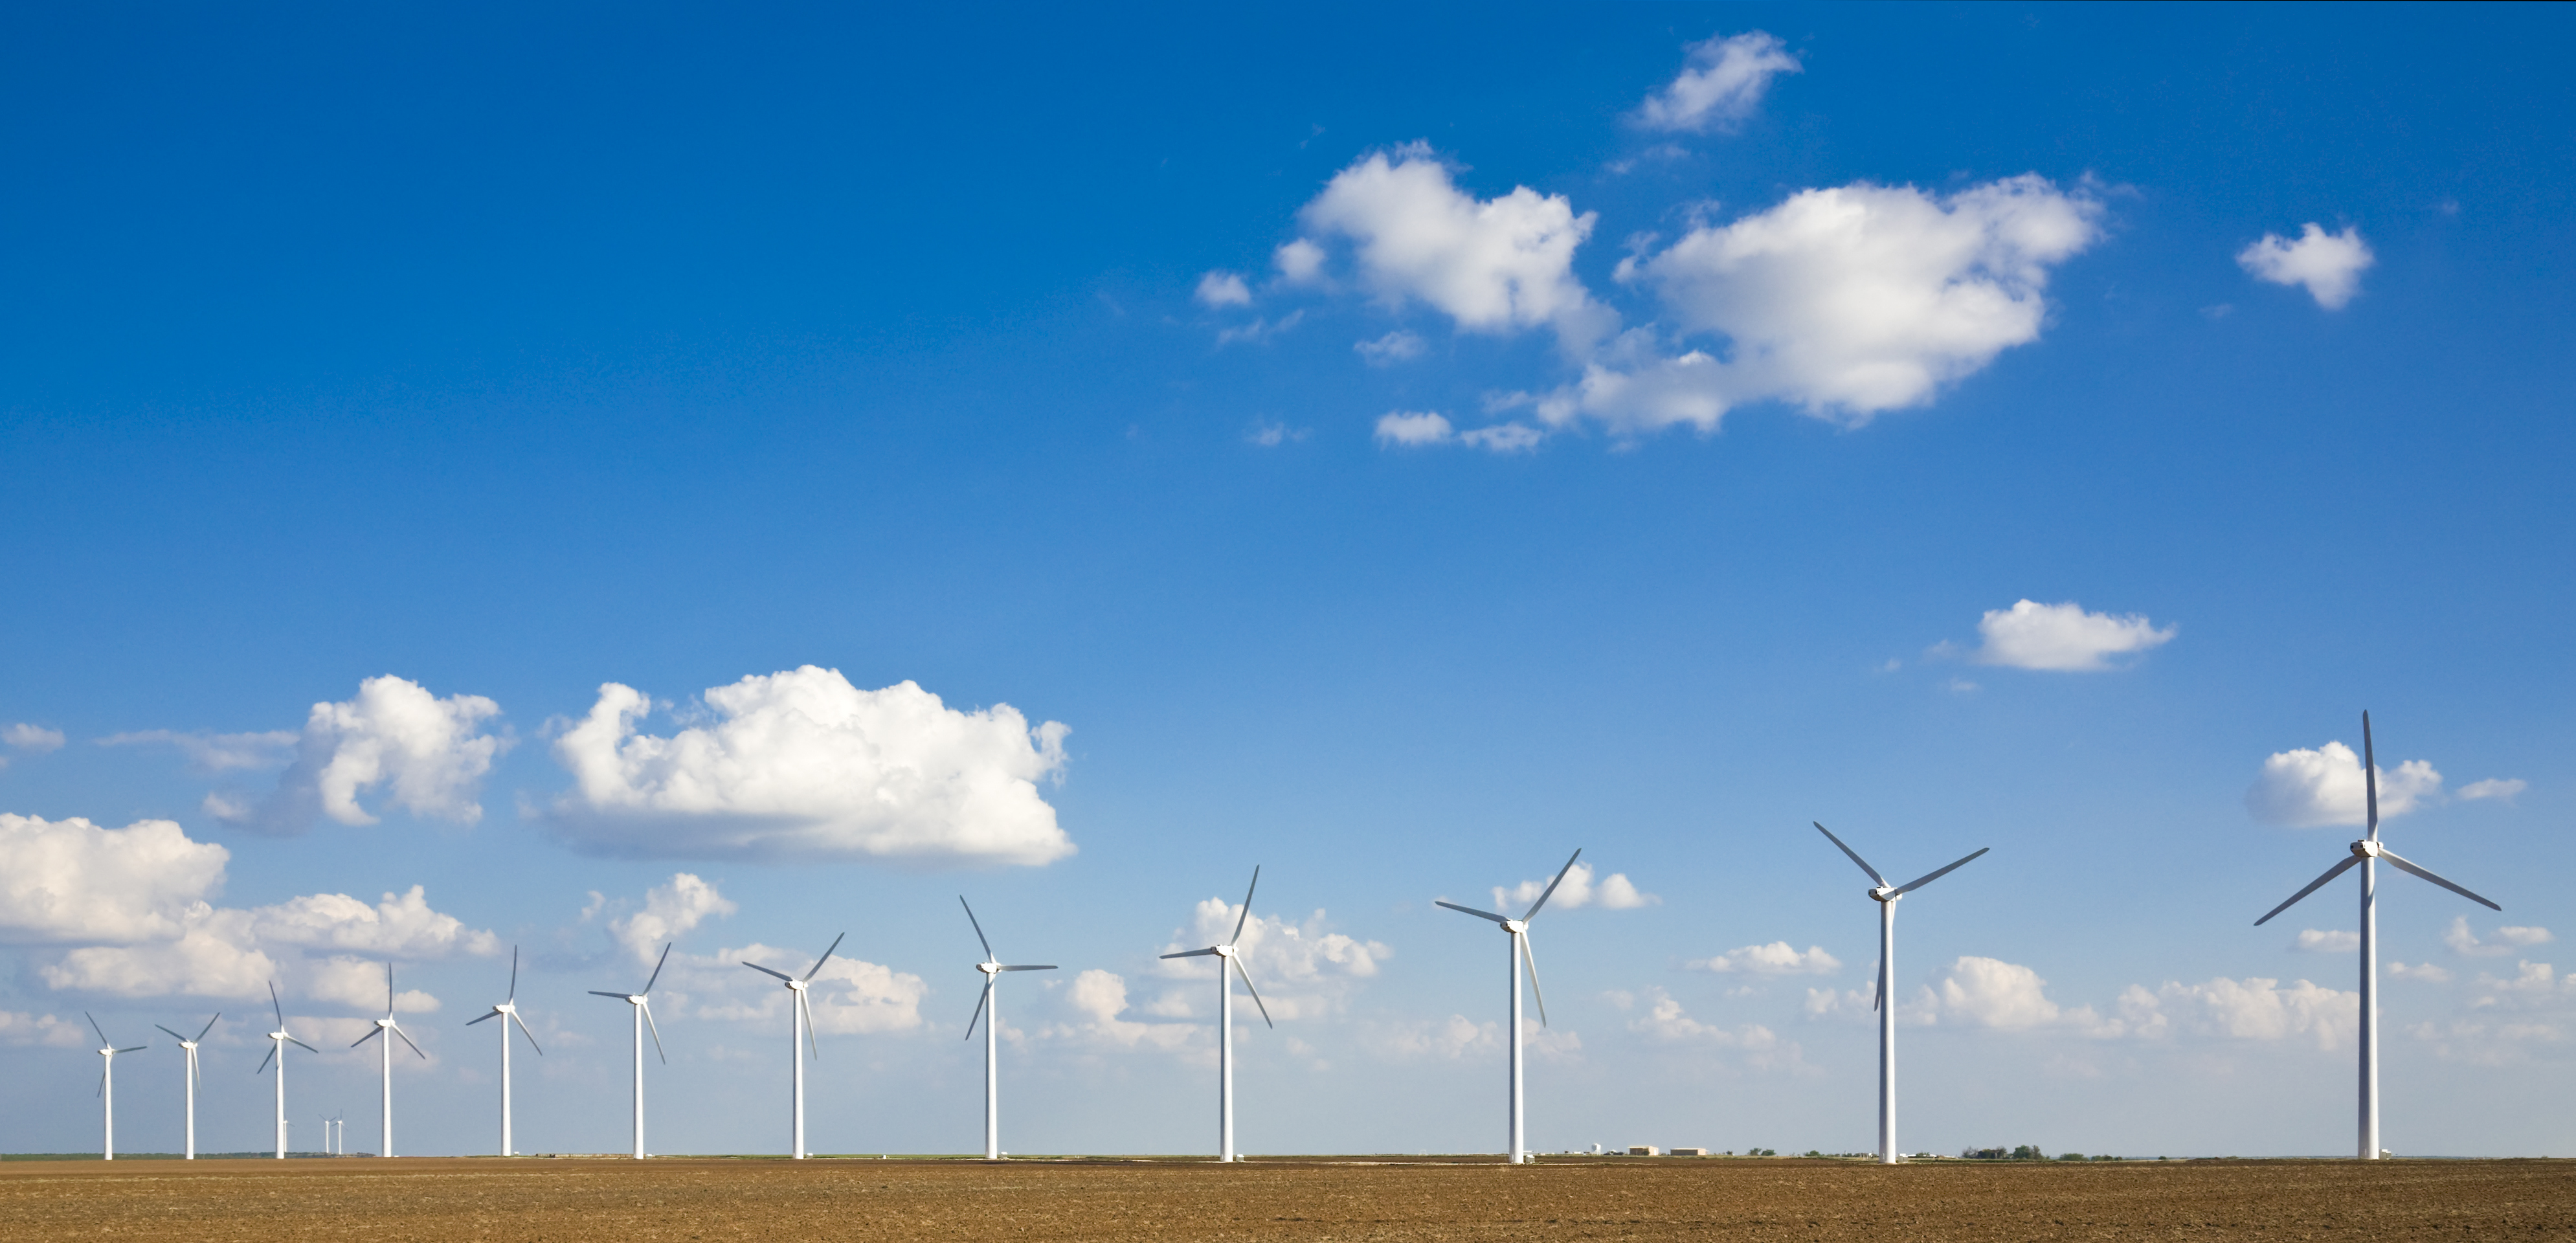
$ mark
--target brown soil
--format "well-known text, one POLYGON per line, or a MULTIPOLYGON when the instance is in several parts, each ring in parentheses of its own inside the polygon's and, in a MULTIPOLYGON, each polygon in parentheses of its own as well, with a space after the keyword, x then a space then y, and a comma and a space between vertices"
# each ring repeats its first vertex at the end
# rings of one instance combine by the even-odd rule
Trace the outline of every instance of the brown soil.
POLYGON ((1557 1160, 1522 1169, 1467 1163, 1260 1161, 1232 1168, 1187 1161, 892 1161, 456 1159, 229 1161, 12 1162, 0 1167, 0 1240, 165 1239, 197 1243, 278 1243, 289 1240, 484 1240, 637 1243, 653 1240, 1516 1240, 1644 1239, 1801 1240, 2274 1239, 2465 1240, 2576 1236, 2576 1161, 2347 1162, 1921 1163, 1892 1168, 1817 1159, 1611 1159, 1557 1160))

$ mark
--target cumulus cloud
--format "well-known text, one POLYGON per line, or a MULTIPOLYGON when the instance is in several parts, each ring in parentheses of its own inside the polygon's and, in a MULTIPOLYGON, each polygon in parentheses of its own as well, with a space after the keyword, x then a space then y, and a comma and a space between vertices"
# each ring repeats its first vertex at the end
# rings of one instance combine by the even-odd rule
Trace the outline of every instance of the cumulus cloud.
MULTIPOLYGON (((1576 863, 1565 875, 1548 905, 1552 909, 1575 909, 1594 904, 1611 910, 1633 909, 1661 903, 1659 897, 1641 892, 1623 873, 1615 873, 1596 884, 1594 868, 1588 863, 1576 863)), ((1515 914, 1537 900, 1547 889, 1548 879, 1525 880, 1510 889, 1496 887, 1491 890, 1496 913, 1515 914)))
POLYGON ((2023 175, 1940 196, 1911 187, 1858 184, 1800 192, 1774 208, 1725 224, 1696 227, 1661 252, 1622 260, 1617 276, 1655 291, 1681 334, 1722 338, 1722 354, 1696 348, 1670 356, 1647 330, 1632 331, 1587 365, 1580 381, 1540 404, 1541 415, 1559 425, 1588 415, 1623 436, 1684 424, 1713 432, 1728 409, 1755 400, 1781 400, 1819 418, 1858 427, 1883 411, 1928 403, 1942 387, 1981 370, 2002 350, 2038 339, 2048 310, 2044 292, 2050 269, 2088 248, 2100 235, 2101 203, 2086 191, 2068 192, 2035 175, 2023 175))
POLYGON ((1285 280, 1292 284, 1305 284, 1318 280, 1327 255, 1323 248, 1310 240, 1298 238, 1279 246, 1274 252, 1273 261, 1285 280))
POLYGON ((466 694, 440 699, 415 682, 387 674, 362 682, 358 695, 344 703, 315 703, 297 743, 296 757, 271 795, 255 804, 220 791, 207 796, 205 811, 234 826, 272 834, 301 834, 321 815, 345 825, 371 825, 379 819, 359 803, 360 794, 382 792, 384 805, 468 825, 480 820, 479 789, 496 756, 509 747, 510 739, 481 731, 483 722, 501 712, 492 699, 466 694))
POLYGON ((1639 999, 1645 1003, 1644 1013, 1626 1025, 1630 1031, 1661 1043, 1684 1044, 1741 1052, 1745 1064, 1757 1069, 1806 1069, 1801 1047, 1759 1024, 1745 1024, 1730 1028, 1701 1022, 1687 1015, 1683 1006, 1663 989, 1650 989, 1643 998, 1631 998, 1623 994, 1612 994, 1612 1001, 1623 1009, 1632 1008, 1639 999))
POLYGON ((1831 975, 1839 972, 1843 965, 1821 947, 1812 946, 1806 951, 1796 951, 1787 941, 1777 941, 1764 945, 1746 946, 1708 958, 1689 961, 1686 965, 1688 969, 1726 974, 1785 975, 1831 975))
POLYGON ((1220 270, 1213 270, 1204 274, 1197 283, 1194 296, 1201 303, 1212 308, 1249 305, 1252 300, 1251 292, 1244 278, 1236 273, 1220 270))
MULTIPOLYGON (((810 969, 822 948, 788 949, 755 942, 738 948, 720 948, 707 956, 674 951, 655 990, 657 999, 669 994, 663 1013, 689 1018, 747 1023, 771 1032, 784 1024, 790 994, 771 977, 746 970, 741 963, 759 963, 791 974, 810 969)), ((920 1006, 930 990, 923 978, 857 957, 847 942, 812 978, 807 993, 815 1030, 822 1035, 867 1035, 913 1031, 923 1026, 920 1006)))
POLYGON ((220 888, 229 856, 224 846, 191 841, 177 823, 165 820, 141 820, 120 830, 103 828, 82 817, 49 822, 37 817, 0 813, 0 857, 9 861, 0 871, 0 941, 26 946, 177 938, 187 914, 220 888))
POLYGON ((1646 99, 1637 118, 1647 128, 1669 131, 1700 132, 1731 126, 1753 113, 1774 76, 1801 71, 1800 62, 1779 39, 1765 32, 1755 31, 1729 37, 1716 37, 1688 46, 1688 65, 1673 82, 1646 99))
POLYGON ((1455 1061, 1471 1053, 1498 1051, 1502 1048, 1502 1034, 1498 1022, 1477 1023, 1455 1013, 1443 1020, 1402 1022, 1373 1025, 1364 1031, 1363 1043, 1373 1054, 1393 1060, 1432 1058, 1455 1061))
POLYGON ((2354 1039, 2358 1028, 2358 993, 2334 990, 2300 980, 2285 988, 2271 978, 2216 979, 2198 985, 2168 982, 2153 991, 2136 984, 2124 991, 2116 1007, 2121 1021, 2136 1036, 2154 1039, 2184 1034, 2254 1041, 2304 1039, 2329 1052, 2354 1039))
MULTIPOLYGON (((333 1002, 372 1014, 380 1012, 387 1000, 385 968, 383 962, 336 955, 309 965, 300 992, 304 999, 333 1002)), ((397 1014, 434 1012, 440 1008, 439 1000, 422 990, 401 990, 392 995, 392 1008, 397 1014)))
POLYGON ((65 1021, 51 1014, 37 1015, 27 1012, 0 1010, 0 1043, 15 1046, 39 1045, 58 1048, 82 1048, 87 1046, 88 1034, 79 1023, 65 1021))
POLYGON ((2360 274, 2375 262, 2375 257, 2354 226, 2329 235, 2315 222, 2304 224, 2302 236, 2294 241, 2269 232, 2237 254, 2236 261, 2247 273, 2264 282, 2305 287, 2321 308, 2339 311, 2359 293, 2360 274))
POLYGON ((1974 657, 1983 664, 2047 671, 2098 671, 2116 668, 2109 658, 2145 652, 2172 640, 2179 626, 2156 627, 2144 614, 2121 616, 2087 612, 2074 601, 2045 606, 2024 598, 2007 610, 1986 610, 1978 624, 1982 642, 1974 657))
POLYGON ((2533 946, 2549 943, 2555 939, 2547 928, 2534 926, 2505 926, 2497 928, 2492 941, 2484 941, 2474 934, 2466 916, 2458 916, 2444 935, 2445 944, 2457 955, 2472 957, 2503 957, 2533 946))
POLYGON ((2528 788, 2528 783, 2521 779, 2485 779, 2460 787, 2456 792, 2458 797, 2464 800, 2500 799, 2510 804, 2517 796, 2528 788))
POLYGON ((729 916, 738 910, 738 905, 722 896, 715 886, 692 873, 675 873, 668 882, 648 890, 641 908, 611 919, 607 926, 611 937, 640 963, 648 966, 659 959, 665 946, 700 925, 710 916, 729 916))
MULTIPOLYGON (((1273 1020, 1283 1022, 1344 1009, 1355 983, 1376 976, 1381 962, 1394 954, 1386 943, 1355 938, 1333 930, 1320 908, 1302 922, 1256 913, 1244 921, 1238 945, 1243 965, 1259 988, 1273 1020)), ((1244 907, 1213 896, 1194 905, 1188 924, 1174 933, 1162 952, 1175 952, 1219 944, 1232 934, 1244 907)), ((1157 963, 1157 973, 1168 978, 1209 979, 1216 970, 1214 958, 1167 959, 1157 963)))
POLYGON ((2096 1037, 2117 1036, 2126 1029, 2119 1021, 2104 1019, 2089 1006, 2063 1007, 2045 995, 2046 982, 2030 967, 1985 957, 1963 956, 1954 962, 1947 976, 1928 994, 1925 1009, 1940 1021, 1961 1022, 2002 1030, 2061 1028, 2096 1037))
POLYGON ((1103 969, 1088 969, 1079 973, 1065 992, 1064 1003, 1077 1016, 1073 1021, 1049 1023, 1038 1029, 1041 1038, 1109 1050, 1145 1049, 1166 1052, 1185 1048, 1200 1030, 1195 1023, 1143 1023, 1121 1017, 1128 1009, 1128 986, 1121 976, 1103 969))
POLYGON ((550 809, 556 830, 582 851, 630 857, 700 857, 768 861, 894 859, 933 863, 1042 865, 1075 851, 1038 785, 1061 775, 1067 726, 1051 721, 1035 727, 1007 703, 972 712, 954 710, 910 680, 875 691, 858 690, 837 671, 808 666, 705 691, 711 722, 662 737, 641 733, 637 722, 655 706, 644 694, 618 683, 604 684, 594 709, 555 741, 555 756, 577 781, 550 809))
POLYGON ((2415 980, 2430 983, 2448 983, 2453 977, 2451 972, 2437 965, 2428 963, 2412 965, 2399 961, 2392 961, 2388 967, 2391 978, 2415 980))
POLYGON ((2296 949, 2309 952, 2348 953, 2357 951, 2359 944, 2359 934, 2351 931, 2305 929, 2298 934, 2295 943, 2296 949))
POLYGON ((1256 422, 1246 434, 1246 441, 1262 448, 1274 448, 1286 443, 1306 440, 1311 433, 1311 428, 1293 428, 1283 423, 1265 420, 1256 422))
POLYGON ((1455 186, 1451 169, 1420 143, 1368 156, 1338 173, 1300 215, 1310 235, 1349 239, 1362 283, 1391 305, 1418 300, 1446 313, 1466 332, 1502 333, 1542 326, 1552 327, 1569 350, 1579 352, 1606 331, 1616 318, 1594 301, 1572 270, 1573 254, 1594 228, 1595 213, 1576 213, 1567 198, 1520 187, 1496 199, 1479 200, 1455 186))
MULTIPOLYGON (((2359 755, 2337 740, 2316 749, 2297 749, 2270 755, 2244 798, 2249 813, 2259 822, 2289 827, 2360 825, 2366 822, 2367 790, 2359 755)), ((2411 760, 2378 773, 2378 809, 2382 818, 2394 818, 2439 795, 2443 777, 2424 760, 2411 760)))
POLYGON ((193 770, 212 775, 238 770, 262 770, 281 766, 292 760, 301 735, 294 731, 277 731, 224 734, 152 730, 116 734, 97 740, 102 746, 167 745, 177 748, 193 770))
POLYGON ((13 749, 35 753, 45 753, 60 749, 65 743, 65 736, 62 731, 26 723, 14 723, 0 730, 0 742, 13 749))
POLYGON ((1383 367, 1418 357, 1426 352, 1427 347, 1422 337, 1398 328, 1376 339, 1355 342, 1353 348, 1370 366, 1383 367))

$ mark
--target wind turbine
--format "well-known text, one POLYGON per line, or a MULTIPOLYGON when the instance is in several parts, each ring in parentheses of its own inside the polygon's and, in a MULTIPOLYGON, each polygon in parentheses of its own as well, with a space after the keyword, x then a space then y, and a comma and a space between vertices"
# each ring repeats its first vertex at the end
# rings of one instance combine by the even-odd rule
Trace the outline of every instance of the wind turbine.
POLYGON ((185 1159, 195 1159, 195 1140, 196 1092, 200 1075, 198 1050, 201 1042, 221 1015, 218 1011, 193 1040, 157 1023, 156 1028, 175 1037, 184 1053, 184 1072, 183 1077, 186 1101, 185 1159))
POLYGON ((1527 936, 1527 927, 1580 857, 1579 848, 1523 916, 1516 919, 1439 900, 1437 905, 1492 921, 1508 934, 1511 955, 1508 969, 1510 989, 1509 1126, 1508 1163, 1526 1163, 1523 1097, 1523 1070, 1524 1064, 1520 978, 1525 965, 1543 1026, 1547 1024, 1544 1005, 1527 936))
POLYGON ((998 1016, 996 988, 1000 972, 1054 970, 1055 965, 1003 965, 999 961, 962 894, 960 900, 986 952, 985 960, 976 964, 976 969, 985 975, 985 984, 974 1015, 964 1038, 971 1039, 977 1020, 984 1020, 987 1034, 986 1067, 985 1160, 1001 1160, 998 1137, 998 1016))
POLYGON ((1236 947, 1249 916, 1251 899, 1257 886, 1260 869, 1257 865, 1234 933, 1222 944, 1201 949, 1161 955, 1164 960, 1212 955, 1219 958, 1220 1010, 1220 1162, 1236 1161, 1234 1138, 1234 1100, 1232 1070, 1231 979, 1228 974, 1228 967, 1242 976, 1267 1025, 1275 1028, 1237 953, 1236 947))
POLYGON ((1819 823, 1811 822, 1876 883, 1866 894, 1880 905, 1880 944, 1879 969, 1873 1006, 1879 1015, 1880 1052, 1879 1063, 1879 1161, 1884 1164, 1896 1164, 1902 1158, 1896 1147, 1895 1030, 1891 989, 1893 976, 1893 918, 1897 900, 1988 852, 1985 847, 1902 886, 1890 886, 1883 876, 1847 845, 1819 823))
POLYGON ((487 1014, 469 1022, 469 1026, 497 1017, 504 1019, 501 1031, 501 1113, 500 1156, 515 1156, 512 1137, 512 1115, 509 1030, 514 1022, 541 1057, 543 1052, 515 1007, 515 983, 518 970, 518 949, 514 946, 509 999, 493 1006, 487 1014))
POLYGON ((792 1085, 792 1146, 794 1159, 806 1159, 804 1100, 804 1050, 799 1047, 799 1030, 801 1025, 804 1042, 812 1046, 814 1057, 819 1061, 819 1045, 814 1043, 814 1033, 807 991, 810 981, 837 949, 845 934, 838 935, 826 952, 804 976, 795 977, 745 961, 743 965, 781 980, 791 992, 793 999, 790 1018, 792 1085))
POLYGON ((103 1159, 113 1161, 114 1148, 112 1068, 114 1056, 120 1053, 141 1051, 149 1046, 122 1048, 115 1047, 93 1016, 84 1011, 84 1017, 88 1019, 102 1040, 102 1047, 96 1051, 103 1057, 102 1079, 96 1093, 102 1101, 104 1122, 103 1159))
POLYGON ((362 1036, 349 1047, 354 1048, 372 1039, 385 1038, 380 1046, 382 1054, 382 1085, 380 1119, 380 1157, 394 1156, 391 1081, 391 1042, 397 1037, 424 1061, 426 1056, 400 1030, 394 1015, 394 997, 393 966, 389 961, 386 965, 388 1004, 386 1016, 374 1021, 374 1029, 362 1036))
POLYGON ((645 1032, 650 1026, 658 1056, 667 1065, 667 1057, 658 1038, 658 1026, 652 1021, 648 997, 674 943, 667 943, 644 989, 634 994, 589 990, 592 994, 625 1001, 633 1008, 634 1028, 634 1087, 633 1158, 646 1158, 644 1123, 644 1069, 641 1057, 645 1032))
POLYGON ((286 1031, 280 1001, 271 981, 272 1004, 278 1023, 278 1029, 268 1034, 274 1046, 255 1074, 264 1072, 272 1059, 276 1062, 279 1072, 275 1082, 276 1094, 276 1159, 285 1159, 288 1155, 288 1124, 285 1106, 284 1069, 284 1048, 289 1042, 318 1054, 318 1050, 293 1037, 286 1031))
POLYGON ((2375 769, 2369 717, 2365 710, 2363 720, 2366 797, 2366 838, 2351 843, 2349 855, 2255 922, 2258 927, 2355 866, 2361 866, 2359 946, 2360 994, 2358 1145, 2360 1160, 2376 1160, 2381 1155, 2379 1089, 2378 1013, 2376 1007, 2376 947, 2375 862, 2382 859, 2400 869, 2500 912, 2501 906, 2389 851, 2379 843, 2375 769))

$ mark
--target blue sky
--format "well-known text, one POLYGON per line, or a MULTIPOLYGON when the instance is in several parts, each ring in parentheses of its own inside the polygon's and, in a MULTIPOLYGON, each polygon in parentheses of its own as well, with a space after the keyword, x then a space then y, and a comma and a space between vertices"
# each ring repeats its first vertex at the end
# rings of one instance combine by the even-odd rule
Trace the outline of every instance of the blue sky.
MULTIPOLYGON (((1287 1016, 1238 1040, 1246 1151, 1494 1150, 1501 1139, 1499 939, 1430 900, 1487 901, 1585 847, 1596 896, 1537 921, 1552 1022, 1531 1061, 1531 1143, 1861 1149, 1872 1141, 1874 914, 1820 819, 1893 875, 1994 849, 1901 909, 1904 1148, 2018 1144, 2114 1153, 2333 1153, 2350 1147, 2354 913, 2348 880, 2259 930, 2250 922, 2344 850, 2362 708, 2375 713, 2395 848, 2504 904, 2502 916, 2392 873, 2381 917, 2388 1145, 2403 1153, 2566 1153, 2576 994, 2554 971, 2567 820, 2571 242, 2569 19, 2530 8, 1749 7, 872 15, 638 9, 19 13, 6 18, 0 277, 0 475, 13 515, 1 677, 0 1147, 72 1151, 97 1135, 84 1009, 123 1042, 227 1012, 207 1054, 206 1148, 265 1142, 264 980, 325 1050, 365 1031, 365 973, 395 959, 426 1060, 396 1076, 405 1152, 477 1152, 492 1143, 490 1026, 513 944, 546 1058, 519 1060, 522 1149, 622 1149, 626 1014, 583 990, 632 987, 664 930, 677 939, 652 1140, 667 1152, 784 1149, 781 989, 734 961, 795 965, 847 930, 810 1100, 820 1151, 965 1151, 981 1141, 968 893, 1006 958, 1065 966, 1006 984, 1006 1148, 1193 1152, 1212 1146, 1212 996, 1154 955, 1198 944, 1264 864, 1250 969, 1287 1016)), ((371 1050, 299 1066, 290 1110, 375 1134, 371 1050)), ((120 1075, 120 1142, 177 1146, 176 1051, 157 1047, 120 1075)))

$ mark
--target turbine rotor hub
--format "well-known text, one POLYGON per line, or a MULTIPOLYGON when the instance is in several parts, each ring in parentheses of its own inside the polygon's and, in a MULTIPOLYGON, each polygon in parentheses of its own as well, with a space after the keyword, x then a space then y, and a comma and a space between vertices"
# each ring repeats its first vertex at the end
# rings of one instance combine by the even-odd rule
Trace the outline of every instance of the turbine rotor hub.
POLYGON ((2351 851, 2355 857, 2367 859, 2373 859, 2379 856, 2382 848, 2378 842, 2371 840, 2366 839, 2354 841, 2351 845, 2351 851))
POLYGON ((806 990, 807 986, 807 982, 802 980, 791 980, 786 982, 786 986, 792 990, 801 992, 806 990))
POLYGON ((1217 956, 1231 959, 1237 952, 1236 947, 1231 945, 1213 947, 1217 956))
POLYGON ((1505 920, 1500 923, 1500 927, 1509 934, 1520 934, 1525 932, 1527 925, 1525 920, 1505 920))
POLYGON ((1900 896, 1892 886, 1881 885, 1866 891, 1868 897, 1875 901, 1887 903, 1897 900, 1900 896))
POLYGON ((976 964, 976 969, 991 977, 1000 973, 1000 964, 993 962, 983 962, 976 964))

